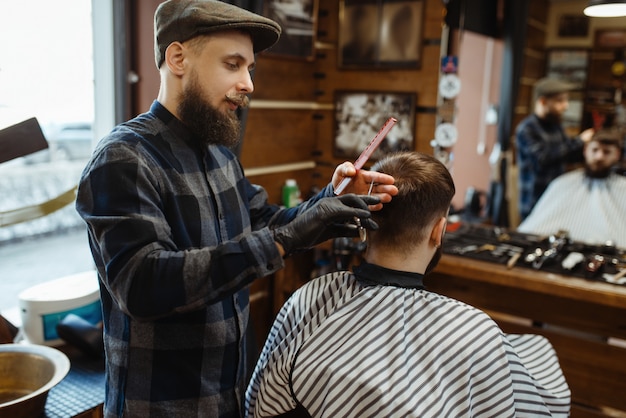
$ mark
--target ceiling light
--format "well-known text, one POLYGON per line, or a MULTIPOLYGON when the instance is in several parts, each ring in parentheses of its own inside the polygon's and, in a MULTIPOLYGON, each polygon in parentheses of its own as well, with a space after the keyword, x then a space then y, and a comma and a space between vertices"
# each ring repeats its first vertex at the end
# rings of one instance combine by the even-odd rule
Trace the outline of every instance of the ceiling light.
POLYGON ((626 16, 626 0, 590 0, 588 5, 583 11, 585 15, 592 17, 617 17, 626 16))

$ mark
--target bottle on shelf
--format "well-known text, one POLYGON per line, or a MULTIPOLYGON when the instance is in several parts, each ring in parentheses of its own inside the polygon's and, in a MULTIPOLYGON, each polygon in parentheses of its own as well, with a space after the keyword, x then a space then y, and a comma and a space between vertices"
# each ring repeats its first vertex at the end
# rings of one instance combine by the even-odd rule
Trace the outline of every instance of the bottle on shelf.
POLYGON ((288 208, 294 207, 298 205, 301 201, 300 196, 300 192, 299 187, 295 179, 287 179, 283 187, 282 191, 282 195, 283 205, 288 208))

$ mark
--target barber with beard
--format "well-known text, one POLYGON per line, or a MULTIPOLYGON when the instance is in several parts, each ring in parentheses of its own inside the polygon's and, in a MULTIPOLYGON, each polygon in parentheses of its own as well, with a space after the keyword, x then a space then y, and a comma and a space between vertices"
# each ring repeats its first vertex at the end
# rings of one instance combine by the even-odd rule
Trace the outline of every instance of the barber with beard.
POLYGON ((155 57, 161 80, 159 95, 148 112, 116 127, 109 135, 100 141, 81 178, 76 208, 88 225, 89 242, 99 275, 103 311, 106 360, 106 381, 105 416, 240 417, 246 380, 245 334, 249 312, 249 284, 256 278, 267 276, 283 267, 283 257, 338 236, 353 236, 358 233, 353 223, 357 217, 366 228, 376 228, 369 211, 379 209, 397 193, 392 176, 356 169, 347 162, 337 168, 330 184, 315 197, 291 210, 268 204, 266 192, 245 179, 241 165, 230 149, 238 143, 240 133, 235 111, 246 104, 253 87, 250 72, 255 66, 255 54, 273 45, 279 39, 280 27, 273 21, 218 1, 179 1, 162 2, 155 14, 155 57), (354 177, 347 194, 334 198, 333 190, 345 176, 354 177), (377 185, 371 198, 365 195, 371 182, 377 185))
POLYGON ((572 138, 568 137, 562 128, 562 118, 569 105, 569 98, 568 93, 574 89, 572 85, 556 79, 544 78, 536 82, 534 86, 535 107, 534 113, 523 120, 516 129, 516 157, 519 173, 519 209, 521 220, 526 218, 551 181, 565 172, 566 163, 583 162, 583 147, 585 143, 589 142, 593 134, 593 129, 584 130, 579 136, 572 138))

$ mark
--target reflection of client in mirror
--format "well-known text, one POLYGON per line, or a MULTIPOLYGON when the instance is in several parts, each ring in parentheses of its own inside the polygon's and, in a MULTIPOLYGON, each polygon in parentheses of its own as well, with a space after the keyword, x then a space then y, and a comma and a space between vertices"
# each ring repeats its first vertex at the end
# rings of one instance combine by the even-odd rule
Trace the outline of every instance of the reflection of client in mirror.
POLYGON ((530 214, 518 229, 521 233, 552 234, 560 230, 567 230, 573 240, 591 243, 604 243, 610 240, 620 247, 626 247, 626 223, 623 218, 626 213, 626 177, 614 173, 612 168, 619 162, 623 145, 623 135, 617 130, 599 130, 584 148, 585 167, 567 173, 555 179, 546 190, 530 214))

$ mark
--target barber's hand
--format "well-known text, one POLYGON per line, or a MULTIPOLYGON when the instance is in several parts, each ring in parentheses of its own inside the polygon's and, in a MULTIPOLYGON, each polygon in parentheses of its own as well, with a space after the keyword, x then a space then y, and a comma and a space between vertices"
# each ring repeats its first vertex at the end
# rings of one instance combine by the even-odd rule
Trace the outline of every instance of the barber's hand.
POLYGON ((580 133, 580 137, 583 141, 586 144, 590 142, 593 137, 594 133, 595 135, 595 131, 593 128, 589 128, 580 133))
POLYGON ((397 195, 398 191, 397 187, 393 185, 395 179, 389 175, 372 171, 364 170, 357 170, 351 162, 344 162, 335 169, 332 180, 333 187, 337 187, 344 177, 350 177, 353 179, 346 188, 342 195, 350 193, 361 195, 367 195, 370 190, 370 186, 373 181, 374 185, 371 192, 372 196, 376 196, 380 199, 380 203, 370 206, 370 210, 376 211, 382 209, 382 204, 390 202, 393 196, 397 195))
POLYGON ((359 218, 363 228, 373 230, 378 229, 378 225, 371 219, 371 215, 368 205, 375 205, 380 203, 380 198, 373 196, 359 196, 352 194, 342 196, 322 198, 315 204, 286 225, 278 227, 273 230, 274 240, 283 247, 285 255, 289 255, 301 250, 305 250, 329 239, 339 237, 357 237, 359 232, 354 219, 359 218))

